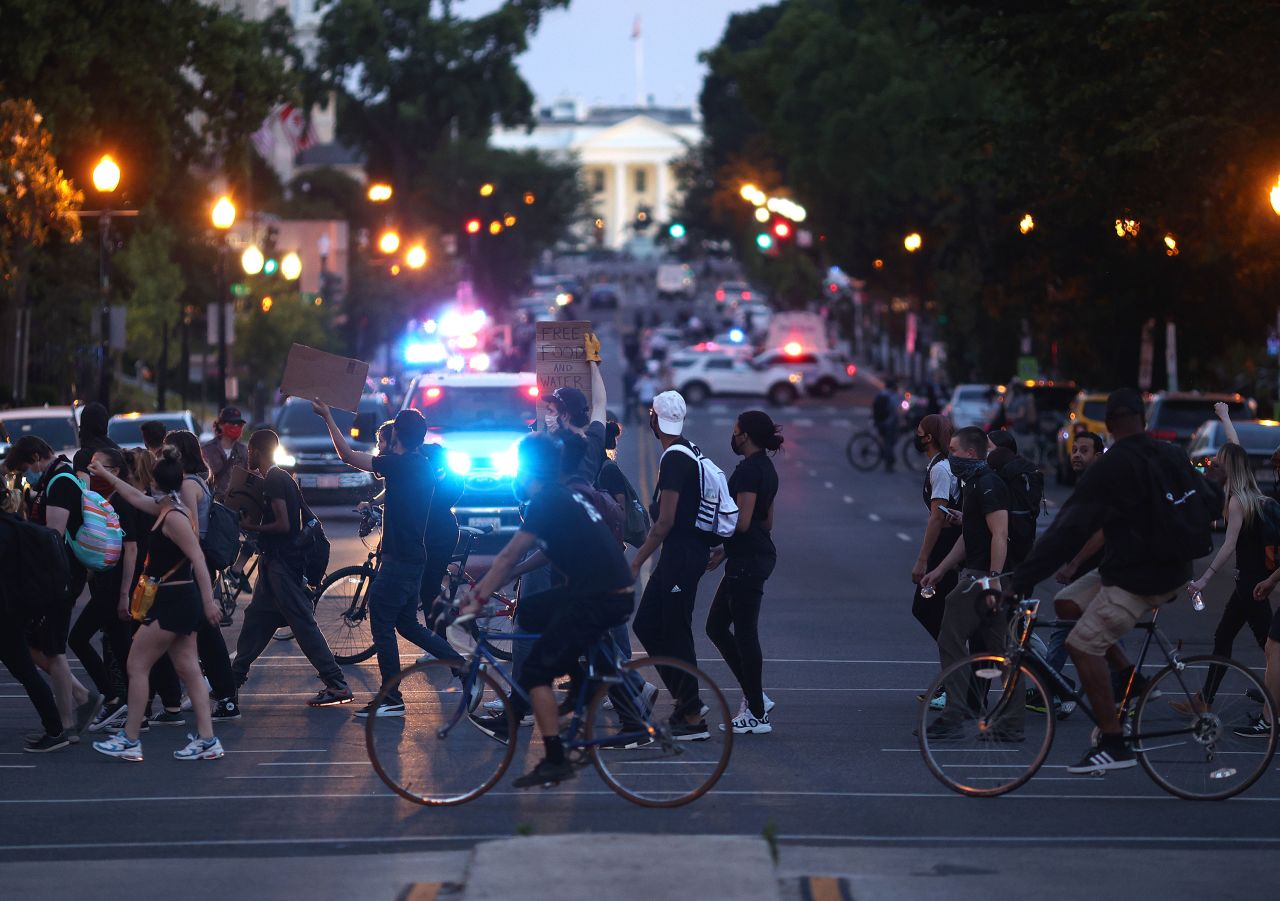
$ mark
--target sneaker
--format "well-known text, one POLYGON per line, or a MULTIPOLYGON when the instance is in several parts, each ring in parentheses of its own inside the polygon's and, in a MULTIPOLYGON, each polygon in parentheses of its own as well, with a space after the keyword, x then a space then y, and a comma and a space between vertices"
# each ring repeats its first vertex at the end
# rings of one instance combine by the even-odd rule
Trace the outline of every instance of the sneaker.
POLYGON ((1071 716, 1076 710, 1078 706, 1077 702, 1073 700, 1063 700, 1058 705, 1056 709, 1056 715, 1058 720, 1065 720, 1071 716))
MULTIPOLYGON (((944 710, 946 707, 947 695, 945 691, 939 691, 929 702, 930 709, 937 710, 944 710)), ((766 704, 766 715, 769 710, 769 705, 766 704)))
POLYGON ((143 758, 141 740, 129 740, 121 730, 105 741, 94 742, 92 746, 98 752, 106 755, 134 762, 141 762, 143 758))
POLYGON ((490 737, 504 744, 508 742, 509 732, 508 719, 504 712, 493 716, 481 716, 471 715, 467 718, 476 728, 490 737))
POLYGON ((1199 714, 1211 712, 1211 705, 1205 702, 1201 692, 1197 692, 1188 699, 1168 701, 1171 710, 1180 716, 1190 717, 1199 714))
POLYGON ((91 725, 95 722, 102 708, 105 699, 100 693, 91 690, 87 699, 83 704, 77 706, 75 713, 75 730, 77 734, 81 734, 91 725))
MULTIPOLYGON (((764 713, 762 717, 758 719, 748 710, 740 713, 731 722, 732 731, 736 734, 769 734, 772 730, 769 713, 764 713)), ((726 730, 725 724, 721 723, 720 728, 722 732, 726 730)))
POLYGON ((710 739, 710 733, 704 719, 696 722, 670 722, 671 737, 676 741, 698 741, 710 739))
POLYGON ((552 763, 545 759, 537 764, 530 772, 514 780, 513 785, 517 788, 526 788, 541 785, 545 788, 574 777, 575 773, 571 764, 566 760, 556 763, 552 763))
POLYGON ((367 718, 372 715, 379 718, 404 717, 405 709, 403 702, 397 703, 383 702, 376 707, 372 701, 355 713, 357 718, 367 718))
POLYGON ((926 730, 926 736, 927 740, 940 741, 957 740, 963 737, 964 731, 963 724, 964 718, 957 714, 945 713, 929 724, 926 730))
POLYGON ((214 720, 224 721, 237 720, 241 718, 241 712, 237 703, 232 699, 218 699, 214 704, 211 713, 211 718, 214 720))
POLYGON ((115 702, 104 706, 95 720, 87 729, 91 732, 96 732, 122 728, 127 719, 128 709, 127 704, 122 702, 115 702))
POLYGON ((25 743, 24 751, 30 753, 44 753, 56 751, 67 747, 74 743, 67 729, 57 735, 44 733, 36 740, 25 743))
POLYGON ((1265 701, 1263 694, 1254 688, 1250 687, 1245 689, 1245 696, 1250 700, 1263 705, 1265 701))
POLYGON ((206 739, 188 733, 189 743, 183 748, 172 753, 174 758, 180 760, 210 760, 222 758, 224 754, 224 750, 217 736, 206 739))
MULTIPOLYGON (((349 687, 344 686, 340 687, 327 686, 318 692, 316 696, 307 702, 307 706, 315 708, 347 704, 353 702, 353 694, 349 687)), ((400 715, 403 715, 403 705, 400 704, 400 715)))
POLYGON ((180 704, 180 711, 185 712, 189 712, 193 710, 192 702, 189 695, 183 694, 180 704))
POLYGON ((149 717, 150 724, 154 725, 177 726, 185 725, 185 719, 180 712, 174 712, 166 710, 162 710, 159 714, 149 717))
POLYGON ((1048 704, 1053 702, 1046 703, 1046 700, 1040 692, 1033 689, 1027 689, 1025 697, 1025 709, 1029 711, 1041 714, 1046 714, 1049 708, 1048 704))
POLYGON ((1234 728, 1232 731, 1237 736, 1249 738, 1269 738, 1272 730, 1270 724, 1260 717, 1258 717, 1247 726, 1234 728))
POLYGON ((496 698, 492 700, 484 703, 482 707, 486 712, 492 715, 503 713, 508 705, 500 698, 496 698))
POLYGON ((655 738, 649 733, 646 725, 636 722, 629 722, 624 720, 620 724, 618 732, 611 736, 598 740, 598 746, 611 749, 634 749, 648 746, 654 742, 655 738))
POLYGON ((1137 763, 1135 753, 1129 745, 1122 740, 1108 740, 1104 738, 1098 744, 1088 750, 1078 763, 1067 767, 1067 772, 1074 774, 1093 774, 1134 767, 1137 763))

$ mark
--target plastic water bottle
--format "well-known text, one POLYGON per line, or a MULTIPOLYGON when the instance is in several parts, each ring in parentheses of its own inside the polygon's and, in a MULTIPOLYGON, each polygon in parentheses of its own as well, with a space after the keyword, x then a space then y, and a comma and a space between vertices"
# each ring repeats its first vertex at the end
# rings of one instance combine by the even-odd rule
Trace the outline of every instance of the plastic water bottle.
POLYGON ((921 598, 927 600, 933 598, 936 593, 936 588, 931 586, 929 587, 920 588, 920 594, 921 598))
POLYGON ((1195 611, 1200 612, 1205 609, 1205 604, 1202 593, 1201 591, 1197 590, 1192 595, 1192 606, 1195 611))

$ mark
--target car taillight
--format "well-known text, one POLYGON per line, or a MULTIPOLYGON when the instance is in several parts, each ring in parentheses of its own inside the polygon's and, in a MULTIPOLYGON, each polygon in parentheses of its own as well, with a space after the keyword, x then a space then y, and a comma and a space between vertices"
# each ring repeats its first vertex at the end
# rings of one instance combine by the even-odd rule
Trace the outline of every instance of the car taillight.
POLYGON ((720 289, 716 291, 715 297, 717 301, 720 302, 724 301, 726 296, 724 290, 720 289))
POLYGON ((852 364, 848 364, 846 367, 846 372, 848 376, 852 377, 856 375, 857 369, 856 365, 852 364))
POLYGON ((1150 434, 1152 438, 1159 440, 1170 441, 1176 441, 1178 436, 1176 432, 1169 430, 1152 430, 1150 434))
POLYGON ((419 396, 419 400, 422 406, 426 406, 437 402, 443 394, 443 389, 438 386, 431 386, 421 390, 419 396))
POLYGON ((745 291, 741 293, 741 299, 746 300, 750 300, 751 296, 750 291, 745 291))

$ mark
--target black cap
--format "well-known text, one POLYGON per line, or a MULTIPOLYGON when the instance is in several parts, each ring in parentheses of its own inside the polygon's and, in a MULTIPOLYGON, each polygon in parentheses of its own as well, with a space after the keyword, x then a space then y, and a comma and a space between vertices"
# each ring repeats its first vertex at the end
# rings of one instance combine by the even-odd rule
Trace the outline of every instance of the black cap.
POLYGON ((1114 391, 1109 395, 1106 403, 1105 416, 1108 420, 1128 415, 1144 416, 1145 406, 1141 395, 1137 390, 1130 388, 1122 388, 1114 391))
POLYGON ((219 413, 218 420, 223 423, 238 424, 245 424, 246 421, 238 407, 232 406, 225 406, 219 413))
POLYGON ((561 387, 545 400, 549 403, 554 403, 569 417, 570 421, 576 425, 585 425, 589 411, 589 407, 586 396, 580 389, 573 387, 561 387))

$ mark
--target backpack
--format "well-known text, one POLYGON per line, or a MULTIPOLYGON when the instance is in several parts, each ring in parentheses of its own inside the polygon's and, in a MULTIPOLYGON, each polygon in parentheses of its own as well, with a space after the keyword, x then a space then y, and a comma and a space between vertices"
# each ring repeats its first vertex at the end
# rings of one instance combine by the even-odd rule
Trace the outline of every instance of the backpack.
POLYGON ((19 564, 12 574, 14 580, 9 585, 9 596, 15 598, 20 606, 32 616, 41 615, 46 604, 64 599, 71 581, 70 567, 63 546, 63 538, 52 528, 6 516, 2 520, 10 525, 19 564))
POLYGON ((292 541, 291 550, 293 558, 301 564, 301 573, 308 585, 315 589, 319 587, 325 576, 331 556, 331 544, 327 538, 321 521, 313 513, 307 504, 299 486, 295 482, 302 516, 302 527, 292 541))
POLYGON ((710 546, 721 544, 735 533, 738 516, 738 508, 729 490, 725 474, 714 462, 693 445, 672 444, 662 456, 675 450, 693 458, 698 465, 700 486, 700 500, 695 522, 697 529, 710 546))
POLYGON ((98 493, 84 486, 76 476, 69 472, 62 472, 54 476, 45 487, 46 497, 49 488, 59 478, 71 478, 81 492, 81 505, 82 523, 75 535, 66 534, 66 540, 76 558, 85 568, 95 572, 103 572, 117 565, 122 554, 124 533, 117 514, 106 499, 98 493))
POLYGON ((239 552, 240 540, 239 515, 221 502, 213 501, 209 509, 207 533, 201 544, 208 565, 215 570, 221 570, 232 564, 239 552))
POLYGON ((1178 460, 1171 455, 1177 452, 1171 448, 1166 453, 1161 446, 1132 448, 1142 458, 1149 508, 1143 538, 1153 561, 1182 564, 1206 556, 1213 551, 1211 525, 1217 513, 1210 505, 1205 481, 1191 466, 1185 456, 1178 460))
POLYGON ((634 488, 620 468, 613 464, 624 485, 624 504, 621 512, 624 518, 623 533, 623 542, 637 549, 642 546, 652 525, 649 514, 634 488))
POLYGON ((1016 456, 996 472, 1010 491, 1012 503, 1009 513, 1009 549, 1012 558, 1019 561, 1025 558, 1033 546, 1037 532, 1036 524, 1044 503, 1044 476, 1035 465, 1023 457, 1016 456))
POLYGON ((1260 513, 1260 531, 1263 547, 1265 567, 1269 572, 1273 572, 1280 567, 1280 504, 1275 499, 1263 496, 1261 504, 1260 513))
POLYGON ((566 487, 586 498, 601 515, 606 525, 620 547, 624 542, 625 528, 625 518, 621 509, 614 498, 604 491, 597 489, 583 478, 573 478, 568 481, 566 487))

